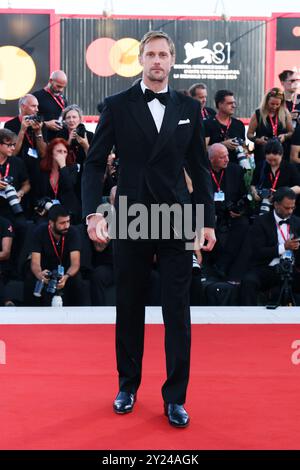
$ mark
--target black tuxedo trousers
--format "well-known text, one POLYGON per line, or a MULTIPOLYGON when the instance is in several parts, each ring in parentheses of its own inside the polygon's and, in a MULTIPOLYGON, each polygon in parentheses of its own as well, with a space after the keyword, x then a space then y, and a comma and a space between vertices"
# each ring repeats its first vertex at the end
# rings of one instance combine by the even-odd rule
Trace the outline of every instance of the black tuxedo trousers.
POLYGON ((140 384, 142 373, 142 361, 144 345, 145 302, 155 253, 158 259, 161 283, 163 320, 165 325, 165 344, 167 379, 162 388, 164 402, 184 404, 189 376, 191 325, 190 327, 189 291, 192 271, 192 252, 185 250, 185 243, 179 240, 147 241, 141 241, 115 240, 114 245, 114 261, 117 287, 116 294, 117 313, 116 330, 116 350, 120 389, 129 392, 136 392, 140 384))

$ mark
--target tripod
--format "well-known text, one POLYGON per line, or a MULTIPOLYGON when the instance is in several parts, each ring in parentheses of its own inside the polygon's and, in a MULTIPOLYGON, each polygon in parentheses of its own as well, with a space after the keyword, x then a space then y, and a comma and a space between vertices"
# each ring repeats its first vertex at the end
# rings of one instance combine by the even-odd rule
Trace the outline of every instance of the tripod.
POLYGON ((286 306, 296 306, 295 298, 294 297, 291 286, 291 282, 293 279, 292 273, 290 272, 281 272, 280 274, 280 278, 282 282, 281 288, 277 302, 274 304, 270 304, 266 305, 267 310, 268 309, 275 309, 279 306, 281 305, 286 306))

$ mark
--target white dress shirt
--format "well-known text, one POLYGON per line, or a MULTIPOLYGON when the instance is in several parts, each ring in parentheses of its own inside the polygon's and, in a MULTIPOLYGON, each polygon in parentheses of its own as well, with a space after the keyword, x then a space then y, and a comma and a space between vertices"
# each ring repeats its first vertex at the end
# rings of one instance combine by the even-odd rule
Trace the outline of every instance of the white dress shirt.
MULTIPOLYGON (((156 98, 151 101, 147 103, 153 118, 158 131, 159 133, 161 128, 161 127, 164 116, 165 110, 166 107, 156 98)), ((145 93, 146 88, 147 88, 143 81, 143 80, 140 82, 143 93, 145 93)), ((168 85, 166 85, 166 87, 162 90, 157 93, 164 93, 168 92, 168 85)))
MULTIPOLYGON (((280 257, 285 251, 286 251, 284 245, 286 240, 290 239, 290 234, 288 224, 282 224, 279 231, 279 222, 286 219, 284 219, 280 218, 276 213, 274 210, 274 216, 277 226, 278 251, 280 257)), ((269 266, 274 266, 279 263, 279 257, 275 257, 269 264, 269 266)))

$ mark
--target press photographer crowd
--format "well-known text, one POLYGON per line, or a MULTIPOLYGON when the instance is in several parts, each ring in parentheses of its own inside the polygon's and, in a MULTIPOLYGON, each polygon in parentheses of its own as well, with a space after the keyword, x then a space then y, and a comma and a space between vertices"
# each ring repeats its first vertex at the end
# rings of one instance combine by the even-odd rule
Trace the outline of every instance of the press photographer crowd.
MULTIPOLYGON (((216 245, 211 253, 195 250, 193 260, 193 276, 190 291, 191 305, 300 305, 300 297, 300 74, 285 69, 279 76, 281 88, 272 88, 262 98, 261 104, 253 113, 247 131, 242 121, 235 116, 236 102, 234 94, 229 90, 216 90, 214 98, 215 109, 207 107, 207 86, 203 83, 197 83, 183 93, 199 102, 210 167, 216 212, 216 245)), ((69 105, 64 95, 67 84, 66 74, 61 70, 52 72, 45 88, 23 96, 19 101, 18 115, 5 123, 0 135, 0 305, 9 306, 61 306, 115 305, 113 241, 109 240, 104 244, 93 242, 87 237, 86 226, 81 214, 81 180, 83 168, 93 136, 83 123, 83 112, 77 104, 69 105)), ((105 176, 103 201, 113 205, 119 174, 123 169, 115 148, 108 157, 105 176)), ((159 259, 155 258, 149 284, 148 305, 161 305, 159 259)), ((192 202, 193 188, 188 163, 185 168, 185 180, 192 202)), ((101 117, 101 103, 98 108, 101 117)))

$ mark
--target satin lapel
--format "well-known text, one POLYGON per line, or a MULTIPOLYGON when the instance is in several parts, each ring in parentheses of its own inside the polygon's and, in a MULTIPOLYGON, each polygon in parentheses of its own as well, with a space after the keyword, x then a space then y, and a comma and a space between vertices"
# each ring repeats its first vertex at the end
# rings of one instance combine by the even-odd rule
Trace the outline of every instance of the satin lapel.
POLYGON ((140 127, 148 141, 153 145, 158 136, 157 129, 154 120, 147 104, 145 100, 139 83, 130 89, 129 99, 128 104, 128 109, 138 125, 140 127))
POLYGON ((149 161, 155 161, 155 160, 165 143, 166 143, 177 127, 180 119, 181 111, 181 107, 180 102, 176 94, 173 90, 170 90, 170 98, 166 107, 163 122, 151 155, 149 161))

